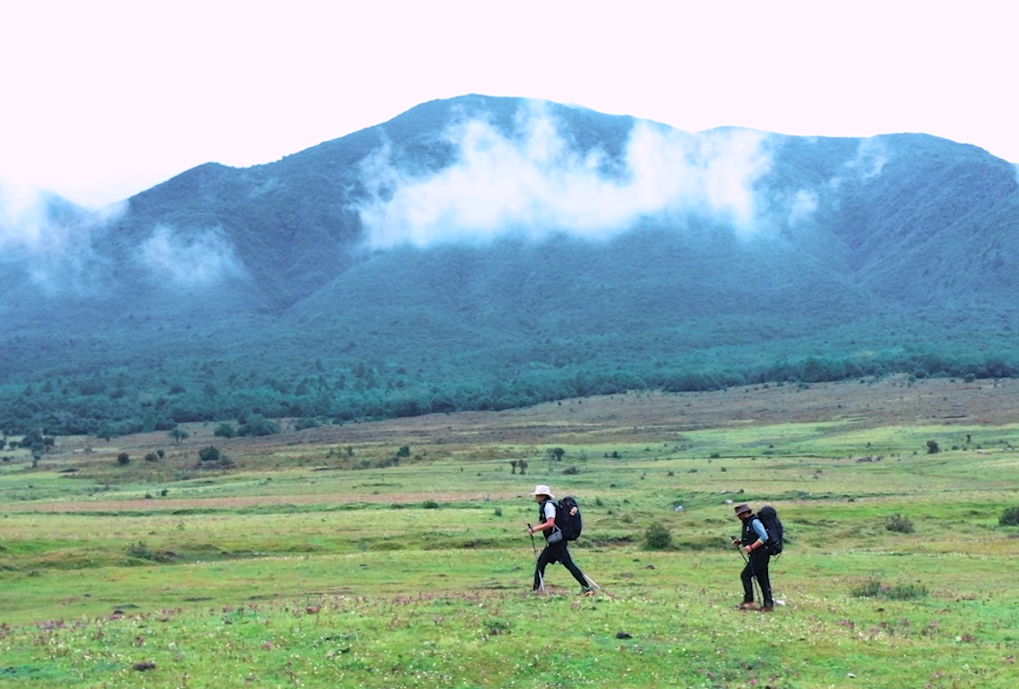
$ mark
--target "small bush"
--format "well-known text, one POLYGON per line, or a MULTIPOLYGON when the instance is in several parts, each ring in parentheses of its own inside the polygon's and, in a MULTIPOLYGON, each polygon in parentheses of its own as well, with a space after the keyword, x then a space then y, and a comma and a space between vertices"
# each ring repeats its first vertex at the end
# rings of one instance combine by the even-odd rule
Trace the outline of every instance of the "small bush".
POLYGON ((424 509, 439 509, 439 505, 436 501, 432 500, 426 500, 422 505, 424 509))
POLYGON ((901 533, 914 533, 914 528, 913 524, 909 518, 898 513, 888 517, 885 528, 890 531, 901 533))
POLYGON ((246 422, 239 426, 236 431, 238 436, 263 436, 272 435, 280 433, 280 428, 278 424, 257 414, 253 414, 247 418, 246 422))
POLYGON ((571 466, 563 470, 563 474, 571 475, 575 475, 580 473, 579 468, 575 466, 571 466))
POLYGON ((220 460, 221 456, 220 452, 215 446, 209 446, 199 450, 199 458, 201 462, 216 462, 220 460))
POLYGON ((229 439, 236 436, 236 429, 229 423, 221 423, 214 431, 214 437, 223 437, 229 439))
POLYGON ((321 423, 318 419, 309 417, 302 417, 294 422, 294 430, 303 430, 311 428, 316 428, 321 426, 321 423))
POLYGON ((905 584, 888 587, 886 596, 890 599, 895 600, 912 600, 922 598, 928 596, 929 592, 926 586, 919 584, 905 584))
POLYGON ((159 462, 159 456, 155 453, 149 452, 144 457, 145 461, 150 462, 159 462))
POLYGON ((130 462, 130 458, 129 454, 125 452, 120 452, 117 457, 117 463, 120 465, 128 465, 130 462))
POLYGON ((656 522, 649 527, 645 533, 644 548, 648 550, 661 550, 668 549, 672 544, 672 534, 664 525, 656 522))
POLYGON ((1004 526, 1019 526, 1019 507, 1010 507, 1003 511, 1003 512, 999 518, 999 525, 1004 526))
POLYGON ((882 584, 878 579, 872 578, 852 589, 850 594, 854 597, 867 598, 883 598, 891 600, 912 600, 925 597, 929 594, 927 587, 921 584, 907 584, 891 586, 882 584))
POLYGON ((129 546, 127 552, 128 557, 145 560, 154 561, 158 560, 157 554, 148 547, 142 540, 129 546))

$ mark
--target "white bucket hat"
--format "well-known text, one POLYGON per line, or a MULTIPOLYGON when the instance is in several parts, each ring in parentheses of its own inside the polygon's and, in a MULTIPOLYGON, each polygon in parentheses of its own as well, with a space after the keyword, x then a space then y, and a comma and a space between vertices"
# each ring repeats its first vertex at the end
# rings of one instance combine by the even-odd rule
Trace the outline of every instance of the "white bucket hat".
POLYGON ((548 485, 539 484, 535 488, 533 495, 547 495, 550 499, 555 499, 548 485))

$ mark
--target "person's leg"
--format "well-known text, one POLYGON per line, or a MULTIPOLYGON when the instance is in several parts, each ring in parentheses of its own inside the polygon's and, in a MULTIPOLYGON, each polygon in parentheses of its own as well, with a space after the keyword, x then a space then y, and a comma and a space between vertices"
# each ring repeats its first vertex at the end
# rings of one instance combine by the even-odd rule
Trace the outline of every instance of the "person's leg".
POLYGON ((762 606, 768 608, 773 607, 773 597, 770 582, 768 567, 770 559, 770 554, 763 553, 752 559, 754 571, 763 597, 762 606))
POLYGON ((744 590, 744 604, 753 603, 754 599, 753 584, 754 569, 753 568, 752 561, 748 561, 743 569, 741 573, 741 578, 744 590))
POLYGON ((585 589, 590 587, 582 572, 572 560, 572 558, 564 542, 561 545, 561 552, 558 559, 570 572, 578 583, 585 589))
POLYGON ((543 585, 544 574, 547 564, 555 561, 550 546, 546 546, 542 551, 537 559, 533 585, 533 590, 539 590, 543 585))

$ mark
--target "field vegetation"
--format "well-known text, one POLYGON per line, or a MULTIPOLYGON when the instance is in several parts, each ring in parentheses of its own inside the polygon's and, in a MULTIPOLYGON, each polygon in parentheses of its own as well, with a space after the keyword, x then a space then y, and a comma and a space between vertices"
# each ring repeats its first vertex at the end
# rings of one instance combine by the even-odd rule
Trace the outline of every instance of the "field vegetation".
POLYGON ((762 385, 699 393, 635 393, 567 400, 517 410, 423 415, 411 418, 294 429, 294 419, 280 419, 282 432, 267 436, 217 436, 218 423, 181 424, 186 437, 162 431, 116 437, 62 436, 39 459, 23 448, 8 451, 0 470, 0 687, 769 687, 1012 687, 1019 644, 1019 596, 1013 583, 1019 504, 1019 385, 1016 381, 888 378, 807 386, 762 385), (584 513, 584 535, 570 548, 575 560, 598 586, 596 597, 582 599, 563 567, 550 566, 543 595, 529 591, 535 554, 525 526, 537 517, 531 492, 537 482, 578 498, 584 513), (741 558, 728 539, 739 530, 731 504, 775 505, 786 525, 787 549, 770 567, 778 606, 773 614, 739 611, 741 558))

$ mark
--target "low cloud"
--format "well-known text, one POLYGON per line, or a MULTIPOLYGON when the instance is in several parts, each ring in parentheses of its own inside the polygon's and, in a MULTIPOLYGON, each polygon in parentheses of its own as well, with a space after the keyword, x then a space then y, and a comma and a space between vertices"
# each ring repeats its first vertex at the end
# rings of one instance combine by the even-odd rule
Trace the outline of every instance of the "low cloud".
POLYGON ((198 232, 180 232, 161 224, 154 229, 152 235, 140 245, 138 259, 155 280, 162 282, 170 282, 173 286, 187 290, 204 288, 216 285, 225 279, 243 276, 244 271, 231 246, 223 237, 219 229, 211 229, 198 232))
POLYGON ((817 209, 819 201, 817 193, 809 190, 799 190, 793 197, 789 206, 789 211, 787 221, 789 225, 796 225, 810 219, 817 209))
POLYGON ((847 163, 845 167, 860 180, 866 181, 880 175, 890 156, 883 141, 877 138, 867 138, 860 141, 855 158, 847 163))
POLYGON ((389 144, 362 162, 362 170, 371 198, 358 208, 370 248, 386 248, 407 243, 422 247, 445 242, 490 240, 508 234, 539 239, 555 232, 602 240, 629 229, 645 218, 666 217, 679 221, 696 216, 731 225, 744 235, 753 234, 760 226, 753 185, 770 169, 771 160, 764 144, 768 135, 751 130, 727 129, 691 134, 647 122, 635 123, 620 160, 613 160, 600 148, 582 153, 568 143, 559 123, 538 103, 518 113, 514 134, 506 134, 484 119, 469 119, 450 128, 444 135, 456 152, 454 164, 426 176, 408 172, 395 162, 398 155, 389 144))
POLYGON ((98 288, 104 263, 93 248, 98 236, 125 211, 126 204, 114 204, 98 211, 89 211, 50 193, 35 188, 20 186, 6 180, 0 180, 0 261, 23 270, 30 280, 48 294, 71 292, 85 295, 98 288))
POLYGON ((833 200, 836 209, 839 205, 839 199, 837 195, 844 184, 850 183, 870 182, 881 175, 885 166, 892 157, 883 140, 879 138, 869 138, 860 140, 853 158, 845 162, 837 173, 828 182, 829 191, 837 193, 833 200))

